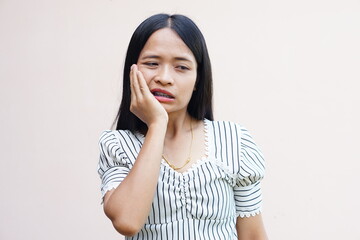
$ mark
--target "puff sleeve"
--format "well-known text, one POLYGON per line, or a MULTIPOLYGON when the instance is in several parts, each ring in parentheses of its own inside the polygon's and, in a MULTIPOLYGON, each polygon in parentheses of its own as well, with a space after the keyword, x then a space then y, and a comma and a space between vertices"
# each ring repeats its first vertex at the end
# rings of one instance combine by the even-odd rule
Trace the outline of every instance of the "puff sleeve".
POLYGON ((265 164, 262 152, 258 148, 253 139, 245 127, 241 127, 240 130, 241 141, 240 142, 241 146, 240 157, 240 162, 239 171, 237 175, 236 182, 234 189, 234 193, 236 209, 236 216, 245 217, 255 216, 261 212, 262 200, 261 186, 260 181, 263 179, 265 170, 265 164))
POLYGON ((108 131, 104 131, 100 137, 99 142, 100 154, 98 166, 98 173, 101 179, 101 189, 102 197, 104 197, 105 193, 110 190, 116 188, 123 180, 128 174, 130 170, 129 165, 127 161, 126 153, 122 149, 119 139, 117 137, 116 131, 106 130, 108 131))

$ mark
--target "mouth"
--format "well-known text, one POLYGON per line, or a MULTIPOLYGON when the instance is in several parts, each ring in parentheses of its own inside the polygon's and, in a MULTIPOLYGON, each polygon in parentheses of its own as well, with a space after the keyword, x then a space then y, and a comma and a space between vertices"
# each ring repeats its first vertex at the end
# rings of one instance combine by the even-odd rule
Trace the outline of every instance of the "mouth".
POLYGON ((174 96, 169 92, 162 89, 154 89, 150 91, 152 92, 151 93, 156 97, 170 99, 174 99, 174 96))

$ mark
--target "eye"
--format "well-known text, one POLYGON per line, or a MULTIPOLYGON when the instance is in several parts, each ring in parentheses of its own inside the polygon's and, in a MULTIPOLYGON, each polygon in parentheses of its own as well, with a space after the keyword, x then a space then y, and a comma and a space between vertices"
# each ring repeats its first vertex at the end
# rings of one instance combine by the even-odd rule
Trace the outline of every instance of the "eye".
POLYGON ((183 65, 180 65, 176 67, 180 70, 191 70, 189 68, 183 65))
POLYGON ((150 67, 154 67, 158 66, 158 63, 156 62, 147 62, 143 63, 143 64, 150 67))

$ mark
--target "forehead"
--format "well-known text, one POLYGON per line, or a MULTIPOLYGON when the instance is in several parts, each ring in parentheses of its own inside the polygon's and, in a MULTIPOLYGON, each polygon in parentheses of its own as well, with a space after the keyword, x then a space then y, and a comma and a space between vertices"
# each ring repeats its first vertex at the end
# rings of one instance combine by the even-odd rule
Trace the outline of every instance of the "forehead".
POLYGON ((150 36, 140 54, 140 57, 146 55, 150 54, 154 55, 158 55, 161 57, 171 57, 175 58, 180 57, 185 57, 189 58, 196 63, 193 53, 191 51, 175 31, 169 28, 163 28, 155 32, 150 36))

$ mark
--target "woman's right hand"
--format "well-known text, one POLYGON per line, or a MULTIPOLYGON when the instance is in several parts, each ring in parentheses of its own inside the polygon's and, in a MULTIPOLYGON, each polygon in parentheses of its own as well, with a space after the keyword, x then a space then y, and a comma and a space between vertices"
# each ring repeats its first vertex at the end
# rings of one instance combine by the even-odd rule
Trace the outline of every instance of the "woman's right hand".
POLYGON ((131 68, 130 76, 131 98, 130 111, 147 124, 148 130, 144 141, 133 165, 127 175, 116 189, 108 191, 104 198, 104 209, 105 213, 112 222, 116 230, 120 233, 127 236, 132 236, 139 232, 148 217, 152 204, 159 176, 164 143, 168 120, 168 115, 165 109, 151 93, 143 75, 134 64, 131 68))
POLYGON ((152 124, 159 123, 166 123, 167 125, 168 119, 168 115, 166 111, 162 105, 156 99, 150 91, 145 80, 143 75, 138 69, 137 65, 133 64, 131 67, 130 76, 131 98, 130 111, 134 114, 145 123, 149 128, 152 124))

